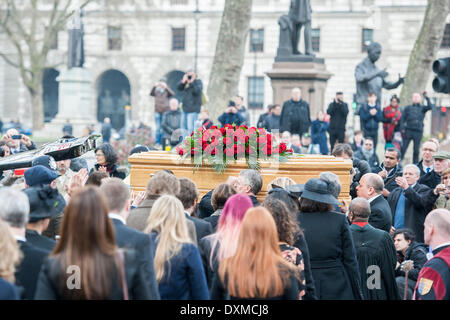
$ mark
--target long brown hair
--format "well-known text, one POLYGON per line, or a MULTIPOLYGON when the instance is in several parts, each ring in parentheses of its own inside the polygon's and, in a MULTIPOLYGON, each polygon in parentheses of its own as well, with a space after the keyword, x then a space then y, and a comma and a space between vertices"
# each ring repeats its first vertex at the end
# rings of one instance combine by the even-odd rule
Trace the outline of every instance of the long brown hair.
POLYGON ((282 258, 278 244, 278 236, 276 226, 274 220, 268 210, 262 207, 248 209, 243 219, 239 235, 238 245, 234 256, 223 260, 220 264, 219 269, 219 274, 221 279, 231 296, 241 298, 262 298, 279 296, 283 293, 284 287, 289 276, 287 271, 297 272, 287 261, 282 258))
POLYGON ((114 229, 108 215, 108 207, 104 196, 97 187, 85 187, 73 196, 65 210, 61 228, 61 237, 52 254, 59 261, 61 269, 61 282, 64 297, 78 299, 107 299, 112 290, 111 279, 118 279, 118 262, 117 257, 118 249, 115 243, 115 236, 114 229), (68 289, 67 280, 71 274, 67 272, 69 266, 78 266, 81 272, 81 289, 68 289))

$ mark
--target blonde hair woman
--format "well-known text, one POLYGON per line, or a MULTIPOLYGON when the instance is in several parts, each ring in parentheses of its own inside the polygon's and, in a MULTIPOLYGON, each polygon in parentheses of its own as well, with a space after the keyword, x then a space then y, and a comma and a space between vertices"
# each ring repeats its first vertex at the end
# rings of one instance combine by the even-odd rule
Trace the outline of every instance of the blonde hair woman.
POLYGON ((148 219, 148 223, 145 232, 150 234, 151 237, 156 244, 156 250, 154 254, 154 261, 156 276, 158 282, 161 299, 166 300, 204 300, 209 299, 209 294, 205 276, 199 252, 197 248, 191 241, 188 234, 186 219, 183 206, 180 200, 170 194, 159 197, 153 205, 148 219))
POLYGON ((17 243, 8 225, 0 219, 0 300, 19 300, 19 295, 17 289, 13 284, 15 282, 15 278, 14 274, 17 266, 21 259, 22 255, 17 243))

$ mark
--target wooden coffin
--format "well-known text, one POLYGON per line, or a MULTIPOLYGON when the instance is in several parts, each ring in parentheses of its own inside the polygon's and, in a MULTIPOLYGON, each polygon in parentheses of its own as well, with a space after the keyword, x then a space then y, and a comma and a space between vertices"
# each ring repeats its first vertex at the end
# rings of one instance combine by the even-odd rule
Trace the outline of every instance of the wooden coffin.
MULTIPOLYGON (((205 165, 194 171, 194 164, 188 159, 181 163, 178 155, 164 151, 150 151, 150 152, 135 154, 128 158, 131 166, 130 186, 133 191, 144 191, 151 175, 160 170, 167 169, 172 170, 178 178, 186 177, 193 180, 196 184, 200 194, 200 198, 219 184, 225 182, 229 176, 237 176, 241 170, 248 168, 245 161, 238 161, 228 166, 224 174, 219 174, 212 168, 205 165)), ((261 162, 261 172, 263 179, 263 187, 261 191, 257 196, 259 201, 263 201, 267 194, 267 187, 270 182, 278 177, 290 177, 299 184, 303 184, 311 178, 317 178, 321 172, 330 171, 338 175, 342 184, 340 199, 350 200, 349 192, 350 184, 350 171, 352 167, 352 161, 331 156, 313 155, 305 155, 291 158, 287 162, 283 163, 274 164, 270 162, 261 162)))

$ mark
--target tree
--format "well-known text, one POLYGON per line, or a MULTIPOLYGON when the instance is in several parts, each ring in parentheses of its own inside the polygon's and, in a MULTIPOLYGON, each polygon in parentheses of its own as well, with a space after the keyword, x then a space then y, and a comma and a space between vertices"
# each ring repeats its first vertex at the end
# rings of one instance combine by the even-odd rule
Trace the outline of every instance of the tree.
POLYGON ((429 0, 420 32, 417 38, 413 49, 410 56, 409 62, 404 84, 401 91, 400 99, 404 105, 409 105, 412 101, 412 93, 417 92, 421 93, 425 90, 431 71, 433 61, 435 60, 443 38, 446 19, 450 9, 450 2, 447 0, 429 0))
POLYGON ((218 116, 222 113, 231 97, 236 94, 244 58, 245 43, 249 29, 249 25, 251 17, 252 0, 226 0, 224 9, 212 67, 207 92, 209 100, 207 107, 210 113, 211 118, 216 120, 218 116))
MULTIPOLYGON (((47 64, 47 57, 56 34, 60 31, 64 29, 68 20, 74 12, 74 10, 69 10, 72 6, 73 0, 49 0, 45 1, 41 0, 3 0, 0 19, 0 32, 4 33, 15 51, 14 55, 16 59, 11 58, 6 52, 0 52, 0 56, 9 64, 13 66, 19 70, 21 78, 29 93, 31 98, 32 109, 33 129, 37 130, 42 128, 44 123, 44 116, 42 95, 43 93, 42 80, 45 69, 53 67, 47 64), (48 12, 43 10, 46 5, 52 7, 48 12)), ((82 8, 93 0, 84 0, 81 5, 82 8)))

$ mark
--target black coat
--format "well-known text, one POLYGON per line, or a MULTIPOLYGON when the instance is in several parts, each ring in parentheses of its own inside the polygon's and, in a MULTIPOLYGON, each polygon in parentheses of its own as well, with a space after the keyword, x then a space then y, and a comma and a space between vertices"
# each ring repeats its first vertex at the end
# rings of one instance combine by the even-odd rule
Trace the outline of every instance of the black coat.
POLYGON ((117 245, 121 248, 131 249, 135 251, 138 259, 141 261, 144 279, 147 284, 149 293, 149 299, 155 300, 159 300, 160 298, 154 267, 153 253, 156 249, 155 245, 149 235, 138 231, 127 226, 117 219, 112 219, 115 231, 115 237, 117 245))
POLYGON ((387 200, 381 195, 380 195, 370 203, 371 212, 369 218, 369 224, 375 228, 385 231, 389 233, 392 225, 392 216, 391 209, 387 200))
POLYGON ((298 215, 298 220, 304 232, 310 255, 310 259, 317 297, 321 300, 359 300, 363 298, 362 294, 358 264, 352 236, 347 219, 344 215, 332 212, 314 213, 306 213, 300 212, 298 215))
POLYGON ((257 128, 264 128, 268 129, 265 127, 266 123, 265 121, 268 116, 269 116, 269 113, 267 112, 262 114, 261 114, 258 119, 257 124, 257 128))
POLYGON ((220 241, 215 248, 213 256, 211 258, 212 246, 214 239, 214 235, 212 235, 201 239, 198 242, 198 246, 203 265, 208 286, 211 291, 212 284, 214 277, 218 270, 219 265, 217 257, 218 250, 220 246, 220 241))
POLYGON ((202 95, 203 85, 201 80, 197 79, 193 83, 189 84, 183 84, 181 81, 178 85, 177 89, 184 92, 182 100, 182 107, 183 111, 188 113, 195 112, 200 112, 202 103, 202 95))
POLYGON ((187 219, 193 222, 195 225, 196 234, 197 238, 197 242, 201 240, 204 237, 209 235, 213 232, 211 224, 208 222, 191 216, 187 214, 186 215, 187 219))
POLYGON ((19 239, 18 243, 21 250, 23 254, 23 258, 16 270, 15 276, 16 280, 16 285, 24 288, 24 299, 34 300, 33 299, 35 295, 36 287, 40 270, 43 263, 45 259, 49 254, 50 252, 38 248, 34 246, 27 242, 21 241, 19 239))
MULTIPOLYGON (((425 171, 424 170, 423 164, 423 160, 420 160, 419 163, 415 164, 417 165, 418 168, 419 166, 420 172, 420 177, 422 177, 428 173, 425 171)), ((432 171, 431 169, 430 173, 432 171)))
MULTIPOLYGON (((251 298, 250 300, 256 299, 259 300, 299 300, 299 292, 300 290, 298 281, 293 272, 291 272, 287 278, 284 283, 282 295, 276 296, 271 296, 264 298, 259 297, 251 298)), ((211 294, 211 300, 225 300, 229 298, 231 300, 238 300, 249 299, 247 298, 236 297, 229 295, 229 294, 224 284, 216 272, 212 283, 211 294)), ((284 271, 283 275, 287 274, 284 271)))
POLYGON ((346 124, 347 118, 349 111, 347 103, 343 102, 335 103, 337 102, 333 101, 329 105, 326 113, 330 115, 330 122, 328 130, 331 133, 336 133, 340 132, 345 131, 346 124))
POLYGON ((178 129, 181 128, 182 122, 182 112, 179 110, 174 111, 170 110, 163 114, 161 125, 162 128, 164 133, 164 137, 169 138, 170 138, 173 132, 178 129))
POLYGON ((389 233, 373 228, 369 223, 363 227, 353 224, 350 227, 353 237, 358 260, 359 269, 360 273, 363 293, 366 300, 400 300, 395 279, 395 268, 397 260, 396 250, 392 239, 389 233), (373 284, 369 279, 376 272, 371 270, 369 266, 378 266, 380 270, 380 288, 370 288, 366 283, 373 284))
POLYGON ((277 116, 273 114, 271 114, 265 118, 265 123, 264 128, 266 128, 266 130, 270 132, 274 130, 280 130, 281 118, 281 116, 277 116))
POLYGON ((210 216, 205 218, 204 221, 206 221, 210 223, 212 227, 213 231, 214 232, 218 231, 217 230, 218 223, 220 218, 220 216, 222 209, 218 209, 210 216))
MULTIPOLYGON (((118 171, 118 164, 117 166, 116 164, 112 166, 112 170, 109 173, 110 177, 114 177, 117 178, 122 179, 122 180, 126 178, 126 173, 121 171, 118 171)), ((89 175, 93 173, 94 171, 98 171, 98 170, 100 166, 99 164, 95 164, 94 166, 89 173, 89 175)))
POLYGON ((211 200, 214 189, 213 189, 203 196, 201 200, 198 205, 198 216, 203 219, 210 216, 214 213, 214 208, 212 207, 211 200))
POLYGON ((254 207, 256 207, 260 205, 260 204, 256 196, 252 195, 249 196, 251 200, 254 207))
POLYGON ((355 158, 366 161, 369 163, 371 170, 372 171, 376 170, 379 166, 380 165, 378 156, 377 156, 376 152, 373 152, 370 158, 368 159, 365 157, 362 151, 363 150, 357 150, 359 151, 355 152, 354 157, 355 158))
POLYGON ((287 101, 283 105, 281 116, 281 122, 280 124, 281 132, 288 131, 292 134, 297 134, 301 136, 303 133, 307 133, 311 124, 310 112, 310 108, 308 103, 302 99, 295 103, 292 99, 287 101))
POLYGON ((57 242, 47 237, 41 235, 36 231, 27 229, 26 232, 26 238, 27 242, 40 249, 51 252, 55 247, 57 242))
MULTIPOLYGON (((412 241, 409 247, 406 252, 405 257, 400 256, 400 263, 406 260, 411 260, 414 262, 414 266, 412 270, 408 274, 408 279, 412 280, 417 281, 420 271, 425 263, 427 262, 427 250, 425 246, 421 243, 415 242, 417 241, 412 241)), ((406 273, 399 268, 396 271, 396 276, 404 277, 406 273)))
POLYGON ((427 106, 418 104, 419 105, 412 105, 406 106, 402 112, 402 116, 401 120, 403 129, 412 131, 423 132, 423 125, 424 119, 426 112, 432 109, 432 106, 429 99, 427 99, 427 106))
MULTIPOLYGON (((391 192, 396 188, 398 187, 398 185, 395 180, 397 177, 401 177, 403 174, 402 168, 398 164, 389 174, 384 180, 383 178, 384 184, 384 188, 391 192)), ((373 173, 378 173, 383 170, 384 166, 382 163, 379 167, 374 170, 373 169, 373 173)))
MULTIPOLYGON (((35 296, 35 300, 64 300, 71 299, 71 297, 64 294, 62 285, 61 284, 61 268, 58 260, 54 258, 48 258, 44 262, 40 273, 35 296)), ((148 287, 144 278, 144 273, 142 265, 139 259, 133 250, 129 251, 125 251, 124 257, 125 271, 125 277, 127 284, 129 299, 132 300, 147 300, 151 299, 148 287)), ((118 270, 116 274, 110 277, 112 288, 108 300, 120 300, 124 299, 121 281, 118 270)))
POLYGON ((434 190, 439 183, 440 185, 442 177, 433 170, 433 171, 430 172, 424 175, 419 179, 418 183, 421 184, 425 185, 434 190))
POLYGON ((424 242, 424 222, 427 215, 432 209, 435 198, 430 197, 430 189, 426 186, 418 183, 412 188, 410 187, 405 190, 399 187, 393 190, 389 195, 388 200, 392 214, 392 221, 394 221, 397 204, 401 193, 403 192, 405 197, 405 214, 404 218, 405 223, 404 227, 410 229, 416 234, 416 241, 420 242, 424 242))
POLYGON ((306 284, 306 288, 305 295, 302 300, 317 300, 317 296, 311 266, 309 249, 304 236, 302 235, 297 235, 294 245, 294 247, 297 247, 302 253, 304 265, 304 272, 306 284))
POLYGON ((0 301, 7 300, 20 300, 20 297, 18 288, 13 284, 5 280, 0 277, 0 301))

